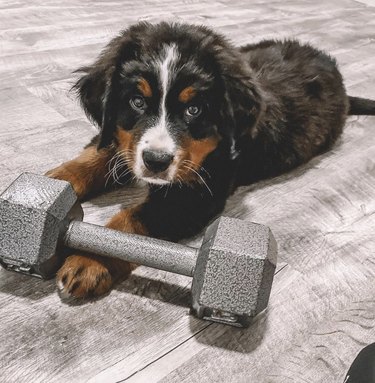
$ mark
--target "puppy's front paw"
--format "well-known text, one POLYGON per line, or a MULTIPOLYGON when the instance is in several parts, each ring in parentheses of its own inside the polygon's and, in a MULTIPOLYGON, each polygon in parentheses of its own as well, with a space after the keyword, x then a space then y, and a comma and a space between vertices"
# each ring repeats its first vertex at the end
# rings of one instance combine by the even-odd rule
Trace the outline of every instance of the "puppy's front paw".
POLYGON ((114 277, 105 262, 102 262, 100 257, 79 255, 72 255, 67 258, 57 275, 57 285, 63 298, 71 297, 78 298, 96 297, 104 294, 110 290, 114 282, 114 277))
POLYGON ((51 178, 62 180, 69 182, 72 186, 78 198, 84 197, 87 192, 87 183, 85 177, 80 177, 75 174, 74 170, 70 169, 67 164, 62 164, 56 168, 52 169, 45 173, 45 175, 51 178))

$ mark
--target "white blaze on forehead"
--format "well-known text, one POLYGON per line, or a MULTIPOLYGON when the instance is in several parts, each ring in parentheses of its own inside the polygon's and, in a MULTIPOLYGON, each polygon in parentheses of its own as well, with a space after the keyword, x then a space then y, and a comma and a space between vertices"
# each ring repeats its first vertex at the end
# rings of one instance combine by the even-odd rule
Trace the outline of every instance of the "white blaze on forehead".
POLYGON ((167 93, 169 88, 173 73, 174 67, 179 56, 177 49, 175 44, 171 44, 173 45, 164 46, 164 56, 162 61, 159 61, 158 70, 160 78, 161 88, 162 92, 161 105, 161 112, 162 116, 160 117, 166 116, 166 107, 165 102, 167 93))
POLYGON ((157 67, 161 89, 161 98, 159 110, 160 115, 157 124, 146 133, 150 135, 149 145, 153 148, 163 150, 172 154, 175 149, 175 145, 173 140, 168 131, 169 125, 168 117, 166 107, 166 99, 170 85, 175 65, 179 55, 175 44, 170 45, 164 45, 160 59, 157 62, 157 67))
POLYGON ((146 130, 139 142, 137 149, 135 165, 135 173, 141 174, 142 162, 142 154, 143 150, 159 150, 174 155, 176 150, 176 145, 169 131, 169 125, 168 116, 166 108, 166 99, 171 83, 176 65, 179 55, 177 48, 175 44, 164 45, 159 58, 155 60, 156 68, 158 73, 161 90, 161 96, 159 110, 159 114, 156 125, 146 130))
POLYGON ((147 145, 147 148, 152 149, 161 150, 173 154, 176 148, 173 139, 168 131, 169 125, 168 116, 166 108, 166 99, 173 74, 174 67, 179 56, 175 43, 171 45, 164 45, 161 56, 156 62, 161 89, 161 97, 159 111, 159 116, 156 125, 147 130, 141 140, 143 142, 147 145))

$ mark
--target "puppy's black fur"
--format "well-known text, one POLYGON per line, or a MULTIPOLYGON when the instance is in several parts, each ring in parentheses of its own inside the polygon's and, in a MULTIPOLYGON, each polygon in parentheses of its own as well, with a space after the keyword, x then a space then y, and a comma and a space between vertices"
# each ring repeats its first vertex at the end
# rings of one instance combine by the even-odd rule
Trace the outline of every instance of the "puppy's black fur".
MULTIPOLYGON (((144 65, 166 44, 175 43, 180 53, 180 65, 185 72, 180 80, 186 85, 199 73, 203 80, 207 80, 204 96, 205 118, 189 125, 189 135, 197 140, 207 137, 217 130, 221 139, 215 150, 203 160, 199 173, 206 183, 184 184, 175 183, 163 187, 150 185, 149 203, 139 214, 139 218, 146 226, 150 235, 176 240, 196 233, 223 209, 226 199, 235 186, 246 184, 290 170, 329 148, 341 133, 348 112, 362 114, 375 114, 375 102, 348 98, 335 60, 321 51, 294 41, 278 41, 270 40, 237 48, 233 47, 221 36, 204 27, 163 23, 156 25, 141 23, 126 30, 112 41, 93 65, 80 70, 86 74, 75 84, 86 114, 101 128, 100 136, 93 142, 100 148, 118 144, 115 134, 117 125, 131 131, 137 123, 137 117, 126 107, 131 76, 127 83, 122 73, 124 65, 130 62, 132 72, 135 77, 144 70, 144 65)), ((179 135, 177 123, 174 134, 179 135)))
MULTIPOLYGON (((348 113, 375 114, 375 102, 348 98, 335 60, 321 51, 296 41, 278 41, 270 40, 237 48, 233 47, 221 36, 204 27, 163 23, 156 25, 142 23, 129 28, 111 42, 92 66, 81 69, 85 74, 76 84, 82 104, 87 114, 101 129, 100 136, 96 141, 99 148, 119 144, 114 134, 118 125, 130 131, 137 125, 137 118, 127 108, 128 89, 121 73, 125 63, 131 63, 134 76, 142 72, 144 67, 164 44, 175 43, 180 53, 180 65, 185 71, 181 81, 187 86, 197 73, 209 80, 204 95, 206 104, 205 119, 190 125, 188 135, 197 140, 207 137, 217 130, 221 139, 218 145, 203 161, 199 173, 205 182, 187 183, 174 183, 162 187, 151 184, 148 202, 138 213, 138 218, 147 228, 148 235, 176 240, 196 233, 223 209, 226 199, 236 186, 250 183, 266 177, 275 176, 292 169, 331 147, 342 131, 348 113)), ((176 136, 180 127, 176 124, 176 136)))

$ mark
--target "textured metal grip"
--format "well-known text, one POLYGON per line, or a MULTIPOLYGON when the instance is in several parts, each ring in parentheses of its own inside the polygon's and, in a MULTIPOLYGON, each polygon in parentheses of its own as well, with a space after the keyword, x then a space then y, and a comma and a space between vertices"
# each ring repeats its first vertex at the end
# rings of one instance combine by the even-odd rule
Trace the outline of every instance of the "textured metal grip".
POLYGON ((119 258, 131 262, 175 273, 192 277, 197 259, 198 250, 188 246, 134 234, 129 234, 115 230, 100 226, 77 221, 70 222, 70 224, 64 238, 64 243, 68 246, 75 249, 86 251, 106 256, 119 258))

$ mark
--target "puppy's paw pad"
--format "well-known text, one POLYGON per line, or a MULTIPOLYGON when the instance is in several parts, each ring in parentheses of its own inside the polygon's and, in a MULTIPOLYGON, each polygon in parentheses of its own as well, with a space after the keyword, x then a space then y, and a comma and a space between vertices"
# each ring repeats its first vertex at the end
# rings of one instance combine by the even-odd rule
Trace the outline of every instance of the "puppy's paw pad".
POLYGON ((57 274, 56 283, 62 298, 85 298, 96 297, 104 294, 109 291, 113 283, 112 277, 106 266, 98 259, 78 255, 74 255, 67 258, 64 264, 57 274))

